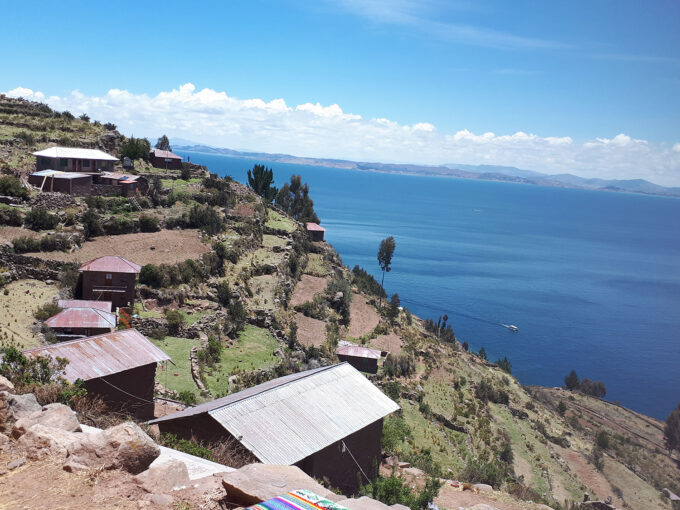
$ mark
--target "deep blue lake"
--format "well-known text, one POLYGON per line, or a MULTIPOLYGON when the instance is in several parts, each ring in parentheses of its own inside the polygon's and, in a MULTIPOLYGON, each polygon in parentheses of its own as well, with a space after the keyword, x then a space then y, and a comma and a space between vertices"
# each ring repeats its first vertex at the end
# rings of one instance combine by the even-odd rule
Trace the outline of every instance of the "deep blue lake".
MULTIPOLYGON (((559 386, 572 368, 582 377, 605 382, 607 398, 662 420, 680 403, 680 199, 555 188, 508 183, 386 174, 277 163, 272 166, 278 188, 295 173, 310 185, 310 193, 329 240, 349 267, 359 264, 380 280, 380 271, 376 256, 380 240, 391 234, 397 242, 391 270, 384 279, 387 294, 399 293, 402 303, 423 319, 447 314, 457 337, 475 351, 484 346, 491 361, 507 356, 511 362, 513 374, 524 384, 559 386), (518 325, 518 334, 501 327, 500 323, 518 325)), ((246 172, 257 161, 224 156, 176 151, 193 162, 207 165, 210 171, 246 182, 246 172)))

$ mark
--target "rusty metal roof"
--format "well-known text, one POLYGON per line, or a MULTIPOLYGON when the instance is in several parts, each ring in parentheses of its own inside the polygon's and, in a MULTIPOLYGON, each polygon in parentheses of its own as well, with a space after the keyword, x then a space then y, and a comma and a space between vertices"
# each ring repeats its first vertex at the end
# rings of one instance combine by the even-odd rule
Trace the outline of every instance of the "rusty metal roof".
POLYGON ((320 231, 324 232, 327 230, 316 223, 309 222, 307 223, 306 224, 306 229, 309 231, 320 231))
POLYGON ((168 356, 135 329, 127 329, 104 334, 23 351, 28 356, 43 356, 67 358, 69 362, 65 369, 64 378, 72 383, 79 378, 85 381, 118 373, 152 363, 170 360, 168 356))
POLYGON ((155 157, 159 158, 176 159, 182 159, 182 157, 175 154, 170 151, 168 151, 157 149, 153 149, 152 151, 155 157))
POLYGON ((63 310, 45 321, 48 326, 52 328, 115 328, 117 324, 116 315, 110 312, 88 307, 71 307, 63 310))
POLYGON ((291 465, 398 410, 399 406, 385 395, 358 371, 346 362, 280 378, 228 396, 154 420, 148 423, 156 423, 199 414, 207 413, 255 455, 262 463, 291 465))
POLYGON ((58 306, 63 309, 70 308, 93 308, 107 312, 111 312, 112 308, 112 302, 108 301, 80 300, 73 299, 75 300, 58 300, 58 306))
POLYGON ((119 256, 104 256, 90 261, 80 266, 79 271, 89 271, 119 273, 139 273, 141 269, 141 266, 119 256))
POLYGON ((337 355, 341 355, 364 358, 377 359, 381 358, 381 352, 382 351, 364 347, 348 342, 344 341, 340 341, 336 350, 337 355))

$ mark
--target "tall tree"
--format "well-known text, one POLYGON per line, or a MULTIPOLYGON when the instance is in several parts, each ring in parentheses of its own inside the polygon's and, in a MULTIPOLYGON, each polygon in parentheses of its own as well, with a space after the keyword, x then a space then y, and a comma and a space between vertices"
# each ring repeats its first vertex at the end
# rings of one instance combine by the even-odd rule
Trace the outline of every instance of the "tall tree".
MULTIPOLYGON (((390 236, 381 241, 377 256, 378 261, 383 274, 381 284, 384 288, 384 280, 385 272, 391 271, 391 263, 396 245, 394 238, 390 236)), ((380 298, 380 308, 381 306, 382 295, 380 298)))
POLYGON ((670 453, 674 450, 680 451, 680 403, 677 408, 673 410, 666 420, 666 424, 664 430, 664 436, 666 445, 670 453))
POLYGON ((155 146, 156 150, 157 149, 168 151, 171 151, 170 143, 168 137, 164 134, 159 138, 155 146))
POLYGON ((263 165, 254 165, 253 169, 247 172, 249 186, 268 203, 272 202, 276 196, 278 190, 272 185, 274 181, 273 170, 267 168, 263 165))
POLYGON ((320 223, 320 221, 314 210, 314 203, 309 194, 309 187, 307 183, 302 184, 300 175, 292 175, 290 179, 290 183, 285 183, 281 188, 276 196, 276 204, 295 219, 303 223, 309 222, 320 223))
POLYGON ((579 379, 575 370, 571 370, 571 371, 568 376, 565 377, 565 384, 567 389, 570 390, 574 390, 578 388, 579 386, 579 379))

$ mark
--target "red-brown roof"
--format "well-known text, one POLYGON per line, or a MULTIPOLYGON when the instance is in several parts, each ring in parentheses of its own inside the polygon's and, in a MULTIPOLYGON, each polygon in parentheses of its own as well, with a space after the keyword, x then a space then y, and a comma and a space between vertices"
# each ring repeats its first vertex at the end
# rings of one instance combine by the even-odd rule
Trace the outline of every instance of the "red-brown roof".
POLYGON ((111 312, 112 308, 112 302, 108 301, 80 300, 58 300, 58 306, 63 309, 70 308, 93 308, 107 312, 111 312))
POLYGON ((127 329, 24 351, 24 355, 31 356, 60 357, 70 360, 64 371, 64 378, 71 383, 80 378, 85 381, 114 374, 153 363, 170 360, 168 356, 135 329, 127 329))
POLYGON ((306 224, 306 229, 309 231, 321 231, 325 233, 326 229, 315 223, 309 222, 307 223, 306 224))
POLYGON ((68 328, 115 328, 117 323, 115 314, 105 311, 93 308, 84 308, 66 308, 44 322, 50 327, 59 329, 68 328))
POLYGON ((79 271, 87 271, 119 273, 139 273, 141 270, 141 266, 119 256, 104 256, 90 261, 80 266, 79 271))
POLYGON ((182 159, 182 157, 175 154, 170 151, 168 151, 157 149, 153 149, 152 151, 155 157, 159 158, 176 159, 182 159))

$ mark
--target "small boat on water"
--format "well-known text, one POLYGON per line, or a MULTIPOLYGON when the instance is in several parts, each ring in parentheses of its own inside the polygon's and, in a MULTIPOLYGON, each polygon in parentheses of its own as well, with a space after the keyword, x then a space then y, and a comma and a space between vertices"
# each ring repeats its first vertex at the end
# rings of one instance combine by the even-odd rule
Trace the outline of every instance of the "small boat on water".
POLYGON ((503 326, 507 328, 509 330, 513 332, 518 332, 518 327, 514 325, 509 325, 503 324, 503 326))

